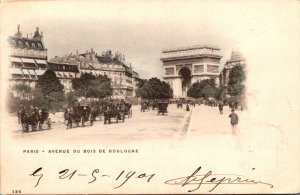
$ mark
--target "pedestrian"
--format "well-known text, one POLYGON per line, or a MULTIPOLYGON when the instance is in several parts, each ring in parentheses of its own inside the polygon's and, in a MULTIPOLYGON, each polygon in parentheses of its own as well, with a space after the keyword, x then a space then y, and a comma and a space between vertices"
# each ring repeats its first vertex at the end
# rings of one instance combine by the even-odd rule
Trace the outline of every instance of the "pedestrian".
POLYGON ((232 100, 230 103, 230 110, 234 109, 234 102, 232 100))
POLYGON ((221 114, 223 114, 223 107, 224 105, 222 101, 220 101, 219 105, 218 105, 220 113, 221 114))
POLYGON ((190 111, 189 104, 187 102, 186 107, 186 111, 190 111))
POLYGON ((236 135, 237 131, 238 117, 237 113, 236 115, 234 108, 233 110, 232 108, 231 113, 229 116, 231 119, 232 133, 234 135, 236 135))
POLYGON ((234 103, 234 108, 237 109, 238 109, 239 104, 236 100, 234 103))

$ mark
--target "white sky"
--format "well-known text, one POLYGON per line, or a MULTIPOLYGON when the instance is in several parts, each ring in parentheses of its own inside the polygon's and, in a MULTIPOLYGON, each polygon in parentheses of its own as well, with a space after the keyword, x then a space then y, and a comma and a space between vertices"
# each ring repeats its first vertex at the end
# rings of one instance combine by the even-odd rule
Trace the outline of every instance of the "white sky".
POLYGON ((13 35, 16 31, 18 23, 20 24, 23 35, 33 33, 38 25, 44 34, 44 41, 48 51, 48 58, 78 52, 84 52, 92 48, 99 54, 108 49, 117 50, 125 54, 126 59, 141 76, 145 78, 156 76, 161 78, 163 74, 162 63, 159 58, 163 49, 205 44, 211 44, 220 47, 224 56, 222 63, 229 58, 232 49, 238 49, 242 52, 246 52, 253 44, 255 39, 262 40, 260 36, 270 32, 275 28, 274 24, 275 14, 280 14, 285 9, 290 9, 293 5, 278 1, 211 1, 75 1, 31 1, 6 3, 2 4, 4 21, 2 25, 4 34, 13 35))

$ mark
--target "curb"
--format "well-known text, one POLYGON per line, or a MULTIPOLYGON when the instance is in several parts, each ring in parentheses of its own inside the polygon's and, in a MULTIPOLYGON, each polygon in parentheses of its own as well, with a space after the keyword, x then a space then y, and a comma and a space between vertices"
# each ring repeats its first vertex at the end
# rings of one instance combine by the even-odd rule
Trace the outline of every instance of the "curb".
POLYGON ((187 133, 190 121, 193 110, 192 108, 191 111, 188 113, 187 114, 184 118, 179 127, 180 131, 180 136, 186 135, 187 133))

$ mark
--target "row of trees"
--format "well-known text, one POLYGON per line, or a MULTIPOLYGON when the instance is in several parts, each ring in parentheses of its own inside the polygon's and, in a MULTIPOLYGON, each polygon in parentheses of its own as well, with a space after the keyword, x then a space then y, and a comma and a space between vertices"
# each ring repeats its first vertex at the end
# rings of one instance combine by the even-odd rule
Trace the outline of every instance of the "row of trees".
POLYGON ((232 96, 243 96, 245 92, 245 85, 244 83, 246 79, 245 71, 243 66, 239 65, 234 67, 233 67, 229 73, 228 91, 228 94, 232 96))
POLYGON ((73 79, 72 82, 72 86, 77 97, 94 98, 103 98, 109 96, 111 96, 113 91, 111 85, 111 81, 106 75, 104 76, 101 75, 97 76, 90 74, 84 74, 79 78, 73 79))
POLYGON ((20 98, 14 98, 10 97, 10 104, 11 110, 16 110, 16 104, 30 102, 27 104, 32 104, 38 107, 43 107, 47 109, 55 111, 60 109, 65 104, 71 105, 77 97, 94 98, 101 98, 106 97, 112 95, 112 89, 110 79, 106 76, 96 76, 89 74, 83 74, 80 78, 76 78, 72 79, 72 87, 75 91, 69 92, 65 96, 64 87, 56 76, 55 72, 51 70, 47 70, 42 76, 38 78, 36 85, 34 89, 27 85, 23 84, 14 85, 13 90, 19 94, 20 98))
MULTIPOLYGON (((22 100, 27 101, 29 105, 33 105, 39 107, 43 107, 47 109, 55 111, 60 109, 64 104, 72 105, 78 97, 93 98, 103 98, 111 96, 113 93, 113 91, 110 78, 101 75, 97 76, 90 74, 82 74, 80 78, 76 78, 72 79, 72 85, 73 91, 65 94, 64 87, 56 76, 55 72, 51 70, 47 70, 42 76, 38 78, 36 85, 34 89, 24 84, 15 85, 14 90, 18 92, 21 97, 16 100, 10 103, 15 106, 17 101, 18 106, 22 100)), ((139 87, 136 91, 137 96, 143 99, 168 99, 173 97, 173 92, 169 84, 156 78, 151 78, 150 80, 141 80, 139 87)))
MULTIPOLYGON (((217 87, 213 79, 208 79, 204 80, 200 81, 202 82, 197 82, 192 85, 188 92, 188 96, 191 97, 198 98, 202 97, 203 98, 213 97, 217 99, 220 99, 224 89, 221 89, 217 87)), ((245 87, 244 82, 246 78, 245 73, 243 66, 237 65, 230 70, 229 75, 229 79, 228 84, 227 91, 230 96, 239 97, 243 96, 245 91, 245 87)))
POLYGON ((221 94, 221 90, 217 87, 216 86, 214 79, 207 79, 205 80, 200 81, 202 82, 198 82, 194 83, 188 91, 187 95, 190 97, 198 98, 202 97, 203 98, 215 97, 213 98, 219 99, 221 94))
MULTIPOLYGON (((58 110, 66 103, 70 105, 77 97, 94 98, 103 98, 112 95, 113 91, 110 78, 101 75, 97 76, 90 74, 82 74, 80 78, 76 78, 72 79, 72 87, 75 91, 70 92, 65 95, 64 91, 64 87, 56 76, 55 72, 51 70, 47 70, 42 76, 38 78, 37 83, 34 89, 27 85, 23 84, 14 86, 13 89, 19 93, 20 99, 26 99, 32 101, 35 106, 42 107, 52 110, 58 110)), ((152 78, 148 80, 142 80, 139 87, 136 91, 137 96, 143 99, 168 99, 173 97, 173 90, 169 84, 157 78, 152 78)), ((217 87, 213 79, 208 79, 193 84, 189 90, 187 96, 197 98, 203 97, 204 98, 213 97, 217 99, 221 98, 222 90, 217 87)), ((232 96, 243 96, 245 89, 244 82, 246 77, 242 66, 234 66, 229 73, 228 94, 232 96)), ((14 101, 9 103, 13 106, 16 106, 14 101)))
POLYGON ((168 99, 173 97, 173 91, 170 85, 169 84, 154 77, 148 80, 144 80, 136 91, 137 96, 142 98, 143 99, 168 99))

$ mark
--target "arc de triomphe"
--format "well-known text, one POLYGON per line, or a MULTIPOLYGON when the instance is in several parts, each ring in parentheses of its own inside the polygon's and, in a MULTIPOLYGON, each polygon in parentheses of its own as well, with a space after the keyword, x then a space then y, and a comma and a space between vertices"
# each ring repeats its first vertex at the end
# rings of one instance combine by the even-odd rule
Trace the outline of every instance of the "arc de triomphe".
POLYGON ((164 80, 171 85, 175 98, 187 96, 187 92, 193 83, 198 82, 205 79, 213 78, 218 83, 220 60, 222 57, 220 54, 220 49, 216 47, 208 46, 192 46, 188 47, 164 50, 162 56, 161 61, 163 62, 164 72, 164 80))

